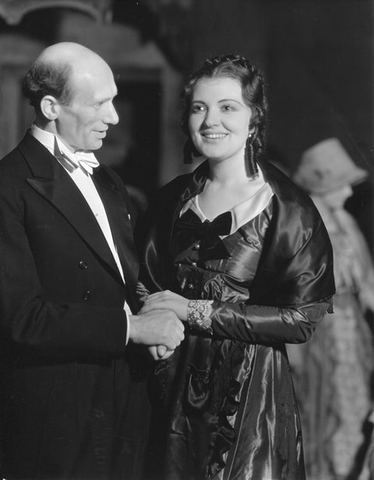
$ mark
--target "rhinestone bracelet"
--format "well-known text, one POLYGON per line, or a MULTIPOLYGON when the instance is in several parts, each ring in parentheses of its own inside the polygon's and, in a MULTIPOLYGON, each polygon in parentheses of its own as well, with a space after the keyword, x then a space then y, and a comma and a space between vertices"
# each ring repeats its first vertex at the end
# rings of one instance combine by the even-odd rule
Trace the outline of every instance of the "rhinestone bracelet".
POLYGON ((211 327, 212 321, 210 317, 212 312, 212 308, 213 300, 190 300, 188 304, 187 313, 187 321, 190 326, 206 332, 212 335, 213 331, 211 327))

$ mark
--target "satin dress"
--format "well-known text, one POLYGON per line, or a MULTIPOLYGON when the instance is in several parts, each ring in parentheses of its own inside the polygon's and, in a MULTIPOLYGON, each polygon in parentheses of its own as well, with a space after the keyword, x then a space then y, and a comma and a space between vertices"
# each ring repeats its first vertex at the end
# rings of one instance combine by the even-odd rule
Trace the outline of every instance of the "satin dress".
MULTIPOLYGON (((326 297, 304 303, 303 307, 281 308, 275 306, 251 305, 251 293, 256 294, 256 289, 252 289, 263 257, 263 251, 273 225, 274 210, 279 208, 270 184, 265 182, 251 198, 210 222, 206 220, 198 205, 198 196, 192 195, 180 210, 173 224, 168 253, 173 266, 166 267, 168 280, 164 278, 162 270, 169 261, 157 256, 158 268, 149 259, 157 241, 151 225, 148 235, 148 286, 156 281, 190 299, 213 299, 213 335, 190 328, 186 328, 186 338, 170 358, 157 364, 149 385, 150 398, 154 409, 146 480, 301 480, 305 479, 301 430, 293 384, 285 347, 285 341, 301 342, 307 340, 328 308, 333 286, 333 280, 326 292, 326 297)), ((325 264, 320 271, 331 275, 325 264)), ((330 250, 327 239, 324 252, 330 250)), ((164 234, 160 244, 165 245, 164 234)), ((144 278, 147 287, 147 274, 144 278)))

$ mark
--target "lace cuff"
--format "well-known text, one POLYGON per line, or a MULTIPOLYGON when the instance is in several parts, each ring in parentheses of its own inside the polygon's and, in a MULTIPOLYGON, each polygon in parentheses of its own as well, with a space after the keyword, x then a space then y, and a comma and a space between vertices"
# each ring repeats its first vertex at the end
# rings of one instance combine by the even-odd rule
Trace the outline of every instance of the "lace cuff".
POLYGON ((212 335, 213 331, 211 327, 212 321, 210 317, 212 312, 212 308, 213 300, 190 300, 188 304, 187 315, 187 321, 190 326, 196 328, 212 335))

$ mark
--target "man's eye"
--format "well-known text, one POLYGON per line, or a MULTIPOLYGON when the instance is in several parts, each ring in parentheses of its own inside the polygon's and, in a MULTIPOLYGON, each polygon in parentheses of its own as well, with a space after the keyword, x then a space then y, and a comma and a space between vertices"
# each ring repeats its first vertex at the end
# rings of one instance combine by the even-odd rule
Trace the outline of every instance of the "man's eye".
POLYGON ((104 101, 99 101, 95 103, 94 106, 94 107, 98 109, 102 107, 106 102, 104 101))

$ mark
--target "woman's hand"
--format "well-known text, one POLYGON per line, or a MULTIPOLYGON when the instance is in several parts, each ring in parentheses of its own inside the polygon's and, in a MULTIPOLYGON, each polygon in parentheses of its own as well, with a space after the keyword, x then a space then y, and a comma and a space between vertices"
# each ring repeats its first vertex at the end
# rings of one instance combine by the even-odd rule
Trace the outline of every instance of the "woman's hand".
POLYGON ((157 292, 146 297, 145 301, 140 313, 146 313, 157 309, 160 310, 170 310, 174 312, 182 322, 187 320, 187 311, 189 300, 179 295, 168 290, 160 292, 157 292))
POLYGON ((165 360, 171 356, 174 352, 174 350, 170 350, 168 349, 164 346, 162 345, 158 345, 160 346, 153 346, 148 348, 148 350, 154 360, 158 361, 163 360, 165 360))

